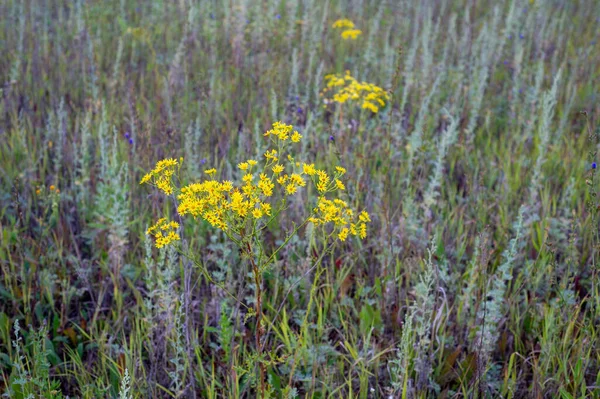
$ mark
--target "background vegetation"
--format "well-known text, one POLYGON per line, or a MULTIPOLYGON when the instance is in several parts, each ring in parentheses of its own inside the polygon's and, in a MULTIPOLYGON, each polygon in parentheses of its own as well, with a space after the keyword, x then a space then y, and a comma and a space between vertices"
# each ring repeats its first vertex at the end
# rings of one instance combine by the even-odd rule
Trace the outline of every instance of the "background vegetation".
MULTIPOLYGON (((186 224, 182 237, 210 273, 172 252, 153 249, 144 231, 161 215, 174 212, 173 205, 138 181, 159 159, 182 156, 191 180, 214 166, 222 179, 236 175, 236 162, 263 154, 263 134, 277 119, 293 125, 303 134, 302 157, 342 164, 356 183, 347 187, 349 202, 365 205, 373 220, 367 240, 339 242, 318 268, 313 263, 322 255, 309 231, 302 231, 264 276, 265 347, 276 360, 267 371, 273 397, 348 398, 503 397, 600 398, 600 315, 597 176, 600 67, 600 8, 595 1, 448 0, 430 1, 312 0, 250 1, 128 1, 0 0, 0 391, 10 398, 109 397, 255 397, 254 320, 214 283, 224 286, 249 306, 254 290, 249 266, 230 243, 204 223, 186 224), (391 102, 376 114, 353 105, 325 104, 324 75, 344 72, 390 90, 391 102), (331 24, 347 16, 363 34, 345 41, 331 24)), ((290 206, 284 222, 268 230, 271 244, 276 246, 302 214, 290 206)))

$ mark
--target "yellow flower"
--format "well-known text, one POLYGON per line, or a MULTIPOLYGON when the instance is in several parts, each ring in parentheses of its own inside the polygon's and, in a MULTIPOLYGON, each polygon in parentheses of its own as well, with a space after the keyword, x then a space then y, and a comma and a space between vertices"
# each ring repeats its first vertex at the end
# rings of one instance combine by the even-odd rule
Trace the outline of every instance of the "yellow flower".
POLYGON ((317 189, 319 192, 324 193, 328 188, 328 184, 330 179, 326 172, 321 170, 317 170, 317 174, 319 178, 319 180, 317 184, 317 189))
POLYGON ((258 219, 262 217, 263 215, 262 211, 260 209, 256 208, 252 211, 253 218, 258 219))
POLYGON ((263 193, 266 197, 270 197, 273 193, 274 184, 272 182, 265 174, 260 174, 260 180, 258 184, 258 187, 263 193))
POLYGON ((366 211, 362 211, 360 215, 359 214, 359 219, 360 221, 365 223, 367 222, 371 222, 370 216, 369 215, 366 211))
POLYGON ((314 164, 308 164, 304 163, 303 166, 303 173, 309 176, 312 176, 316 174, 317 172, 316 167, 315 169, 314 164))
POLYGON ((178 165, 178 161, 174 159, 170 158, 157 162, 156 166, 153 172, 156 174, 160 173, 164 169, 173 167, 178 165))
POLYGON ((165 177, 161 177, 160 179, 156 181, 156 186, 167 195, 171 195, 173 192, 173 187, 171 184, 170 178, 165 177))
POLYGON ((247 183, 251 183, 253 179, 253 175, 251 173, 247 173, 242 177, 242 181, 246 182, 247 183))
POLYGON ((350 29, 354 28, 355 25, 354 24, 351 20, 347 19, 339 19, 334 22, 332 26, 334 28, 350 28, 350 29))
POLYGON ((226 180, 221 183, 221 191, 230 192, 233 188, 233 183, 230 181, 229 181, 226 180))
POLYGON ((277 180, 277 181, 280 185, 284 185, 286 183, 288 179, 288 175, 286 174, 287 175, 280 176, 277 180))
POLYGON ((148 173, 144 175, 140 182, 140 184, 142 184, 146 183, 151 180, 152 176, 152 174, 150 173, 148 173))
POLYGON ((261 203, 260 205, 263 213, 268 216, 271 216, 271 205, 268 203, 261 203))
POLYGON ((161 248, 167 245, 168 245, 174 241, 176 241, 180 240, 180 236, 176 233, 172 231, 165 236, 161 233, 160 232, 155 235, 156 242, 155 244, 157 248, 161 248))
POLYGON ((389 100, 389 94, 382 88, 370 83, 364 82, 360 82, 351 76, 349 71, 346 71, 345 75, 335 75, 331 74, 325 76, 326 87, 323 91, 324 94, 328 89, 335 89, 336 91, 333 95, 333 101, 342 104, 351 101, 361 101, 362 108, 371 110, 372 112, 377 113, 381 107, 385 106, 387 100, 389 100))
POLYGON ((279 140, 284 141, 288 139, 289 137, 290 132, 292 131, 293 127, 292 125, 285 125, 284 123, 280 122, 275 122, 273 125, 273 129, 268 131, 263 135, 267 137, 272 135, 277 137, 279 140))
POLYGON ((363 109, 368 109, 374 113, 377 113, 379 109, 377 106, 370 102, 366 101, 365 101, 362 106, 363 109))
POLYGON ((366 238, 367 234, 366 225, 367 224, 363 223, 359 226, 359 237, 362 239, 366 238))
POLYGON ((296 185, 302 187, 303 187, 307 184, 306 183, 302 177, 300 175, 296 174, 292 174, 291 176, 290 174, 290 181, 296 185))
MULTIPOLYGON (((327 199, 325 196, 330 194, 335 197, 336 190, 344 190, 346 185, 339 179, 347 172, 343 167, 337 166, 333 175, 315 168, 314 164, 303 163, 295 160, 291 153, 286 154, 290 166, 279 164, 279 151, 287 148, 285 141, 298 142, 302 136, 289 125, 277 121, 265 135, 272 141, 278 140, 277 149, 269 149, 264 154, 266 160, 258 170, 254 169, 258 162, 251 159, 238 164, 238 168, 245 172, 237 182, 216 180, 212 175, 216 174, 216 169, 211 169, 204 172, 212 177, 183 187, 177 193, 177 212, 182 217, 189 215, 206 221, 212 226, 225 231, 232 230, 235 235, 254 234, 240 230, 251 219, 259 219, 265 217, 272 217, 273 207, 279 207, 278 202, 268 203, 268 198, 272 197, 276 183, 282 187, 284 196, 296 194, 301 187, 305 187, 307 182, 315 184, 320 196, 308 220, 316 226, 323 226, 325 234, 335 234, 341 241, 345 241, 350 235, 365 238, 367 234, 367 225, 371 220, 367 212, 355 213, 346 202, 338 198, 327 199), (297 173, 284 174, 286 167, 297 173)), ((328 77, 328 81, 343 101, 351 101, 359 99, 379 107, 387 97, 384 91, 371 84, 358 82, 347 72, 343 77, 328 77)), ((165 159, 156 163, 155 168, 141 178, 141 183, 150 183, 168 195, 174 194, 176 190, 172 180, 183 160, 165 159)), ((180 239, 178 232, 180 228, 179 223, 162 218, 149 228, 147 234, 152 235, 156 246, 160 248, 180 239)), ((51 190, 59 191, 53 186, 51 190)), ((281 208, 277 208, 276 216, 281 208)))
POLYGON ((348 228, 344 228, 339 232, 338 237, 341 241, 345 241, 349 234, 349 230, 348 228))
POLYGON ((273 160, 271 161, 275 162, 278 160, 277 155, 277 150, 273 149, 269 151, 266 151, 264 155, 268 160, 273 160))
POLYGON ((335 168, 337 172, 341 175, 344 175, 346 173, 346 169, 340 166, 336 166, 335 168))
POLYGON ((292 195, 292 194, 296 193, 297 189, 296 185, 292 183, 291 183, 286 186, 286 192, 288 195, 292 195))
POLYGON ((180 237, 175 230, 179 229, 180 225, 176 222, 168 222, 166 218, 160 218, 154 225, 148 228, 146 234, 154 236, 155 240, 155 245, 157 248, 161 248, 175 241, 180 240, 180 237))
POLYGON ((355 40, 358 36, 362 34, 362 31, 358 29, 348 29, 350 30, 346 30, 341 33, 341 37, 345 40, 350 39, 355 40))
POLYGON ((321 222, 322 221, 318 218, 313 217, 309 217, 308 221, 316 225, 319 225, 321 222))

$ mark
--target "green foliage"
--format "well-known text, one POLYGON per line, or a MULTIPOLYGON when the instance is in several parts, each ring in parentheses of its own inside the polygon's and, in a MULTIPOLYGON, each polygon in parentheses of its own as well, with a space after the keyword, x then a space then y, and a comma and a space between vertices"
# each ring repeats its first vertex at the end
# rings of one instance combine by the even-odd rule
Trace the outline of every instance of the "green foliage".
POLYGON ((598 180, 600 43, 596 2, 448 0, 429 1, 321 0, 251 1, 85 1, 7 0, 0 3, 0 257, 0 396, 19 398, 236 398, 257 397, 258 365, 264 366, 265 397, 355 398, 504 397, 600 398, 600 320, 598 180), (372 220, 365 240, 328 241, 312 225, 300 227, 315 203, 304 202, 319 195, 310 183, 285 203, 284 218, 264 224, 260 239, 265 250, 281 248, 260 272, 258 284, 246 253, 201 218, 191 223, 179 219, 176 202, 137 183, 159 159, 184 157, 181 175, 198 182, 214 167, 220 180, 238 181, 243 175, 236 165, 249 157, 261 162, 269 144, 263 135, 277 119, 295 127, 303 137, 295 148, 297 160, 313 160, 318 170, 341 164, 349 176, 343 200, 353 209, 365 207, 372 220), (327 74, 344 76, 347 70, 359 82, 370 82, 389 96, 375 114, 356 101, 332 102, 333 92, 325 92, 327 74), (162 215, 180 224, 180 251, 154 248, 145 231, 162 215), (333 22, 347 17, 362 34, 344 39, 333 22), (256 293, 262 294, 262 322, 257 324, 256 293))

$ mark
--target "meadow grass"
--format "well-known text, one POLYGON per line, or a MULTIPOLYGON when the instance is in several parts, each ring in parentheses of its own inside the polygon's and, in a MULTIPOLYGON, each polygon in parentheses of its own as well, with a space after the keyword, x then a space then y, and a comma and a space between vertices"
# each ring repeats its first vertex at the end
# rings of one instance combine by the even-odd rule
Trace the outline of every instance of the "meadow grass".
POLYGON ((253 398, 600 398, 600 249, 597 163, 600 140, 600 8, 595 1, 447 0, 426 1, 318 0, 246 1, 0 0, 0 240, 0 393, 9 398, 253 398), (277 120, 293 126, 304 137, 295 147, 298 157, 324 169, 339 164, 347 170, 344 199, 352 209, 367 209, 371 219, 365 239, 326 237, 311 222, 300 228, 319 191, 310 186, 291 196, 278 222, 266 225, 259 242, 269 252, 282 247, 264 268, 253 268, 248 254, 202 218, 181 220, 175 201, 139 181, 161 159, 182 157, 181 185, 204 180, 212 167, 220 180, 240 180, 239 163, 249 159, 263 160, 268 143, 263 135, 277 120), (325 90, 332 75, 348 72, 356 80, 355 93, 366 93, 364 83, 385 89, 384 107, 334 97, 335 87, 325 90), (145 231, 163 216, 181 223, 177 242, 159 249, 145 231))

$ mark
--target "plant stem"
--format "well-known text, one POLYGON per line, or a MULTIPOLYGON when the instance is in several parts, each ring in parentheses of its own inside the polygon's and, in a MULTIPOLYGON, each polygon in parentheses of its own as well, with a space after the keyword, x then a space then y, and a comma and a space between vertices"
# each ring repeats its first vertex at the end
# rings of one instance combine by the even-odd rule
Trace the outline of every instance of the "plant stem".
POLYGON ((262 333, 262 288, 262 278, 261 271, 255 261, 252 249, 249 243, 247 245, 248 256, 249 255, 253 271, 256 286, 255 295, 256 317, 255 346, 256 344, 259 366, 259 371, 260 375, 259 380, 260 398, 265 398, 265 377, 266 371, 264 362, 262 358, 263 348, 261 343, 262 333))

